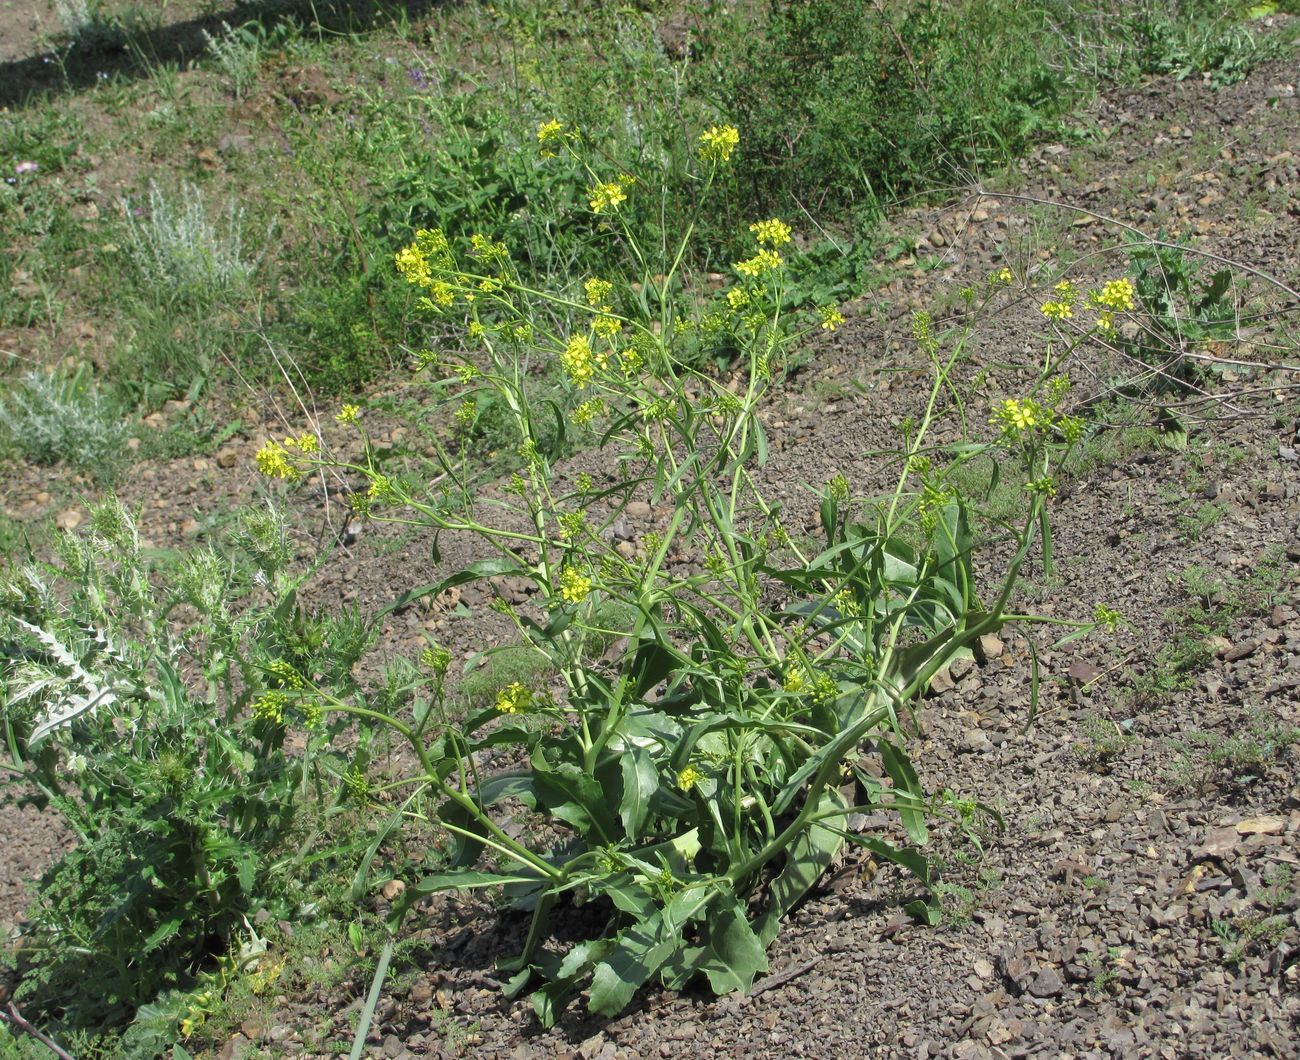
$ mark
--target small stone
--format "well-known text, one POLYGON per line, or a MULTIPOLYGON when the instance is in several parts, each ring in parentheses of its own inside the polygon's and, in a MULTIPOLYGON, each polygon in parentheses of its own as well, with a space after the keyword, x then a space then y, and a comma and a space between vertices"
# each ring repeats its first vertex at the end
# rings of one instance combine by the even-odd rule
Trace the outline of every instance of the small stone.
POLYGON ((1027 987, 1028 993, 1037 998, 1047 998, 1059 996, 1064 990, 1064 984, 1060 975, 1055 968, 1048 966, 1040 969, 1029 982, 1027 987))
POLYGON ((390 1034, 384 1038, 381 1049, 384 1056, 390 1058, 395 1058, 405 1051, 405 1047, 399 1038, 395 1034, 390 1034))
POLYGON ((1238 835, 1272 835, 1281 834, 1286 826, 1286 820, 1279 816, 1264 816, 1243 820, 1235 824, 1235 830, 1238 835))
POLYGON ((71 508, 60 512, 55 519, 56 526, 65 531, 73 531, 83 522, 84 518, 83 514, 80 510, 71 508))
POLYGON ((642 501, 630 501, 623 512, 628 518, 638 520, 645 520, 650 518, 652 514, 652 509, 649 503, 642 501))
POLYGON ((1253 640, 1248 640, 1232 645, 1223 655, 1225 662, 1235 662, 1246 658, 1252 655, 1257 650, 1258 646, 1257 642, 1253 640))
POLYGON ((241 452, 239 448, 231 446, 219 450, 216 456, 216 462, 218 467, 224 469, 229 469, 235 467, 240 460, 241 452))
POLYGON ((1216 828, 1212 828, 1199 848, 1193 852, 1193 857, 1198 860, 1208 858, 1220 859, 1225 857, 1236 849, 1238 841, 1238 834, 1236 828, 1231 826, 1216 828))
POLYGON ((962 741, 963 750, 969 753, 982 753, 992 749, 992 743, 987 734, 978 728, 965 732, 962 741))
POLYGON ((381 889, 381 893, 384 899, 391 902, 404 893, 406 886, 402 880, 394 879, 384 884, 381 889))
POLYGON ((992 963, 986 959, 980 958, 973 963, 973 972, 982 979, 989 979, 993 977, 995 970, 992 963))

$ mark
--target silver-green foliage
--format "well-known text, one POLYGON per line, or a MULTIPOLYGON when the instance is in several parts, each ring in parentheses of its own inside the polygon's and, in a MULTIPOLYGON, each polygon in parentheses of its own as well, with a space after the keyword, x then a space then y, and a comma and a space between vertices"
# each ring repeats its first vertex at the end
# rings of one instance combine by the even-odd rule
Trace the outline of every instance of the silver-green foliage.
MULTIPOLYGON (((312 681, 347 690, 349 669, 366 643, 366 635, 298 607, 281 519, 267 511, 244 516, 226 551, 204 546, 167 565, 144 549, 132 513, 113 497, 92 508, 85 532, 60 537, 55 561, 0 572, 0 797, 30 793, 60 813, 76 844, 44 877, 25 927, 31 958, 17 994, 27 1013, 70 1030, 124 1022, 162 991, 184 985, 218 953, 235 944, 248 915, 261 907, 292 918, 313 901, 310 853, 320 853, 309 823, 338 812, 348 795, 339 778, 365 746, 341 754, 333 745, 341 727, 324 723, 304 685, 312 681), (296 720, 307 736, 293 754, 284 750, 285 722, 296 720)), ((358 840, 342 838, 325 854, 344 855, 358 840)))
POLYGON ((142 279, 161 293, 200 292, 214 293, 246 283, 256 271, 260 258, 247 256, 243 242, 244 210, 232 200, 214 221, 196 186, 183 181, 177 199, 169 199, 156 182, 151 181, 144 209, 124 203, 131 258, 142 279))
POLYGON ((221 34, 215 36, 203 31, 208 53, 217 69, 228 79, 230 89, 236 98, 243 98, 255 80, 261 64, 263 36, 258 27, 252 24, 235 28, 223 21, 221 34))
POLYGON ((0 398, 0 444, 29 462, 49 465, 62 463, 100 478, 110 478, 118 470, 125 455, 130 426, 101 391, 80 372, 70 377, 31 372, 20 379, 6 398, 0 398))

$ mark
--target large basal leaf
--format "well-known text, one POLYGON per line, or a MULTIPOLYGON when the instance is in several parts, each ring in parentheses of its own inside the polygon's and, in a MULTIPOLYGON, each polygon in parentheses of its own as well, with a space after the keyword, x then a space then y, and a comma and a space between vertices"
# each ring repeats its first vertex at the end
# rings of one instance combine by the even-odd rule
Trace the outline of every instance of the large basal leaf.
POLYGON ((715 994, 719 995, 734 991, 748 991, 758 973, 767 971, 768 965, 764 946, 747 919, 743 904, 733 896, 725 906, 712 912, 705 922, 703 953, 695 968, 706 975, 715 994))
POLYGON ((642 829, 651 809, 652 799, 660 785, 660 778, 652 755, 646 748, 630 743, 621 754, 622 776, 622 793, 619 808, 619 813, 627 838, 635 843, 640 837, 642 829))
MULTIPOLYGON (((769 886, 767 908, 754 923, 754 931, 764 949, 771 944, 779 932, 781 919, 827 870, 845 841, 837 827, 815 822, 790 845, 786 853, 786 861, 780 873, 769 886)), ((847 805, 837 788, 824 791, 818 805, 818 811, 845 809, 847 805)))
POLYGON ((596 966, 591 985, 588 1006, 593 1014, 612 1016, 622 1011, 631 1000, 637 989, 644 985, 681 944, 680 936, 666 927, 662 914, 657 912, 652 917, 622 933, 614 950, 596 966))

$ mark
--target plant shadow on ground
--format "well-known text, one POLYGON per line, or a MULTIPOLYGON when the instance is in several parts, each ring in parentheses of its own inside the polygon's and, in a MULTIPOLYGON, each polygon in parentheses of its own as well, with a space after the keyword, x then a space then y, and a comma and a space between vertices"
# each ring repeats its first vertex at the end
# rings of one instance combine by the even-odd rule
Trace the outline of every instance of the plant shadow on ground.
POLYGON ((237 0, 230 9, 166 24, 136 20, 118 21, 96 17, 83 38, 74 37, 51 51, 0 62, 0 106, 24 106, 38 99, 80 92, 108 78, 149 78, 158 67, 175 64, 180 69, 208 54, 210 35, 219 33, 224 25, 259 23, 269 28, 282 21, 298 21, 323 33, 362 33, 421 16, 447 2, 443 0, 237 0))

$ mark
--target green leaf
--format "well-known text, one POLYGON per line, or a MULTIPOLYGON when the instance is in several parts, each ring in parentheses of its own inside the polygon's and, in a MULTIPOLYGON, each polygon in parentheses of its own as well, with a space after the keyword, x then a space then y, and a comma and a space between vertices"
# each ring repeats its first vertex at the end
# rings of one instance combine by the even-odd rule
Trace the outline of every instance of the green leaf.
MULTIPOLYGON (((767 909, 754 923, 754 930, 763 947, 770 945, 779 932, 781 919, 825 873, 844 842, 842 832, 817 821, 791 843, 786 852, 786 861, 780 873, 769 886, 767 909)), ((823 791, 817 811, 848 808, 837 788, 823 791)))
POLYGON ((908 836, 915 844, 922 845, 928 841, 928 832, 923 811, 920 806, 924 797, 924 791, 910 760, 902 749, 896 748, 889 740, 882 738, 875 743, 880 754, 883 766, 893 782, 895 792, 905 793, 913 798, 901 802, 897 806, 908 836))
POLYGON ((407 890, 407 894, 414 892, 422 896, 446 890, 473 890, 515 883, 536 882, 540 879, 536 874, 501 874, 472 870, 461 870, 456 872, 434 874, 424 877, 407 890))
POLYGON ((623 784, 619 812, 627 838, 635 842, 640 838, 642 829, 650 811, 651 799, 660 786, 659 774, 652 756, 646 748, 630 743, 621 754, 622 776, 623 784))
POLYGON ((372 618, 374 622, 424 596, 436 597, 451 588, 488 577, 503 575, 523 574, 527 573, 518 561, 501 557, 494 557, 476 562, 437 583, 430 583, 413 588, 400 595, 391 603, 374 614, 372 618))
POLYGON ((682 943, 679 935, 666 929, 661 912, 622 933, 614 950, 596 966, 591 983, 588 1007, 592 1014, 614 1016, 624 1009, 636 992, 663 964, 682 943))
POLYGON ((928 887, 931 883, 929 859, 918 850, 906 847, 896 847, 886 841, 873 837, 847 832, 840 832, 844 839, 852 844, 869 850, 878 857, 898 865, 910 872, 923 884, 928 887))
POLYGON ((704 954, 696 968, 707 976, 714 993, 719 995, 734 991, 747 991, 752 985, 756 975, 769 969, 765 948, 748 921, 743 905, 734 897, 725 908, 715 910, 706 920, 704 954))

